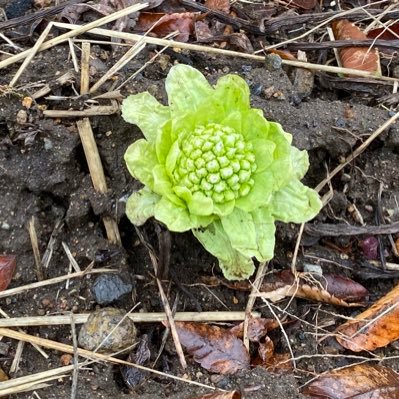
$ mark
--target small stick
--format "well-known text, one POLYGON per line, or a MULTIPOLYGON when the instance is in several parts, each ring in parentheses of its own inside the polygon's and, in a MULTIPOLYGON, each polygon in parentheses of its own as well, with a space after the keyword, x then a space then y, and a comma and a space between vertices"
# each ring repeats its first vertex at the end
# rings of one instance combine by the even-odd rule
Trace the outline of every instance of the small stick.
POLYGON ((113 75, 134 58, 138 54, 145 48, 146 44, 141 41, 139 41, 126 52, 98 81, 91 87, 89 92, 92 93, 96 91, 113 75))
POLYGON ((17 372, 19 368, 19 364, 21 359, 23 350, 25 346, 25 342, 21 341, 19 341, 17 345, 17 347, 15 353, 10 369, 10 374, 13 374, 17 372))
POLYGON ((91 46, 89 42, 84 42, 83 41, 81 51, 82 49, 81 62, 81 73, 80 94, 82 95, 87 94, 89 91, 90 77, 89 71, 90 65, 90 52, 91 46))
MULTIPOLYGON (((217 311, 215 312, 176 312, 174 316, 174 321, 212 322, 244 321, 246 313, 243 311, 217 311)), ((0 327, 23 327, 42 326, 65 325, 70 324, 70 315, 53 315, 51 316, 38 316, 18 317, 6 319, 0 319, 0 327)), ((137 312, 135 313, 129 313, 128 316, 134 323, 152 323, 165 321, 167 318, 166 314, 162 312, 154 312, 148 313, 137 312)), ((75 324, 82 324, 86 322, 90 314, 80 313, 82 314, 74 314, 74 320, 75 324)), ((252 312, 252 317, 256 318, 260 317, 260 312, 252 312)))
POLYGON ((88 117, 104 115, 111 115, 119 112, 119 107, 114 105, 110 106, 94 106, 86 110, 81 111, 79 110, 47 110, 43 111, 43 115, 47 117, 56 118, 69 118, 84 117, 82 118, 88 117))
POLYGON ((249 319, 254 316, 252 311, 256 300, 255 294, 260 291, 259 290, 262 284, 264 277, 265 272, 267 268, 268 262, 261 262, 258 267, 258 268, 254 282, 252 286, 251 293, 248 300, 245 311, 245 316, 243 330, 243 341, 245 346, 249 351, 249 342, 248 333, 249 319))
POLYGON ((98 268, 100 269, 85 270, 81 272, 69 274, 29 284, 23 286, 10 289, 0 292, 0 298, 4 298, 13 295, 20 294, 26 291, 36 288, 59 283, 72 278, 79 278, 84 276, 87 274, 110 273, 114 273, 118 271, 116 269, 98 268))
MULTIPOLYGON (((255 61, 264 62, 265 57, 253 54, 242 53, 236 51, 220 49, 212 47, 186 43, 170 40, 151 37, 145 37, 135 34, 124 32, 120 32, 99 28, 91 29, 91 33, 92 33, 97 35, 134 41, 142 40, 149 44, 154 44, 162 46, 171 46, 175 48, 179 48, 194 51, 204 52, 212 54, 222 55, 250 59, 255 61)), ((342 68, 338 67, 291 60, 282 60, 282 64, 284 65, 307 69, 311 70, 329 72, 337 74, 353 75, 391 82, 392 83, 398 80, 397 79, 384 76, 379 76, 374 73, 348 68, 342 68)), ((76 25, 63 23, 54 23, 54 25, 60 28, 73 29, 80 25, 76 25)))
POLYGON ((29 55, 27 56, 15 75, 11 81, 9 85, 11 87, 15 86, 16 83, 20 77, 31 61, 38 51, 40 47, 46 38, 54 23, 50 22, 49 22, 47 26, 37 40, 35 44, 29 51, 29 55))
MULTIPOLYGON (((74 77, 74 73, 72 71, 68 71, 68 72, 62 75, 58 78, 55 80, 58 84, 63 85, 67 83, 72 81, 74 77)), ((51 88, 49 84, 46 84, 44 87, 34 93, 30 96, 34 99, 37 99, 42 97, 50 93, 51 92, 51 88)))
POLYGON ((62 245, 65 252, 67 256, 70 263, 75 271, 76 272, 81 272, 81 269, 79 265, 73 256, 69 248, 65 242, 62 242, 62 245))
POLYGON ((70 37, 68 40, 72 62, 74 66, 74 69, 76 73, 79 73, 79 66, 73 41, 70 37))
MULTIPOLYGON (((102 165, 97 146, 94 137, 89 118, 84 118, 83 120, 77 121, 77 125, 90 173, 94 189, 99 192, 105 194, 108 190, 102 165)), ((111 243, 121 245, 121 241, 118 227, 116 221, 109 216, 105 216, 103 220, 107 234, 107 236, 111 243)))
MULTIPOLYGON (((72 31, 66 33, 52 39, 44 43, 40 46, 39 51, 42 51, 48 49, 66 41, 70 38, 77 36, 99 26, 101 26, 125 16, 130 14, 141 10, 147 7, 149 5, 146 3, 139 3, 123 9, 99 19, 89 23, 82 26, 76 24, 72 31)), ((22 59, 24 59, 29 55, 31 50, 27 50, 8 58, 0 62, 0 69, 10 65, 22 59)))
MULTIPOLYGON (((155 374, 182 382, 187 383, 209 389, 215 390, 216 388, 211 386, 179 377, 152 369, 108 355, 93 352, 85 349, 77 348, 77 353, 81 356, 91 360, 110 362, 116 364, 126 365, 155 374)), ((73 354, 74 349, 73 346, 46 339, 4 328, 0 328, 0 335, 6 336, 10 338, 27 342, 34 343, 47 348, 57 350, 66 353, 73 354)), ((2 387, 5 383, 0 383, 0 390, 2 387)))
POLYGON ((30 384, 37 384, 49 379, 53 377, 57 378, 61 375, 72 371, 74 366, 70 365, 71 366, 66 366, 60 367, 42 372, 41 372, 26 376, 24 376, 1 382, 0 385, 0 393, 3 397, 3 395, 14 393, 6 390, 17 389, 25 385, 30 384))
POLYGON ((35 226, 35 218, 33 215, 31 219, 30 219, 28 228, 34 257, 36 268, 36 275, 38 280, 40 281, 44 280, 44 275, 41 262, 41 258, 39 248, 37 236, 35 226))
POLYGON ((71 399, 75 399, 79 396, 77 396, 78 381, 79 365, 77 349, 78 347, 78 342, 76 332, 76 327, 73 313, 71 313, 70 316, 71 332, 72 336, 73 348, 73 356, 74 354, 73 363, 73 367, 74 365, 72 377, 71 395, 71 399))
MULTIPOLYGON (((48 359, 49 355, 38 346, 34 344, 32 346, 46 359, 48 359)), ((4 318, 9 319, 10 317, 4 310, 0 308, 0 313, 4 318)), ((22 330, 18 329, 19 331, 23 332, 22 330)), ((11 369, 10 370, 11 372, 11 369)))
POLYGON ((184 355, 183 351, 177 331, 173 314, 164 291, 159 277, 158 264, 154 249, 152 247, 145 239, 143 233, 136 227, 136 231, 142 244, 147 248, 155 274, 155 278, 157 283, 160 294, 161 299, 165 312, 171 333, 175 346, 176 351, 178 355, 180 363, 183 369, 187 369, 187 364, 184 355))

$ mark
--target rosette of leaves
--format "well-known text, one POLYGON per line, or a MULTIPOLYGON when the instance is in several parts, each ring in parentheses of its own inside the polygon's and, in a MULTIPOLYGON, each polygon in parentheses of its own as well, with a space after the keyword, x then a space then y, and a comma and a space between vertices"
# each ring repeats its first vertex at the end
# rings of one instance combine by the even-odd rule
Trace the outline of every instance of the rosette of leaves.
POLYGON ((199 71, 187 65, 176 65, 171 68, 165 83, 169 106, 162 105, 148 92, 131 95, 123 101, 122 115, 125 120, 138 126, 146 138, 137 140, 126 150, 125 159, 129 172, 145 185, 141 190, 133 193, 127 201, 126 214, 134 225, 143 225, 150 216, 165 224, 171 231, 180 232, 191 230, 207 251, 216 256, 226 279, 245 279, 254 273, 253 257, 262 262, 273 258, 275 242, 275 221, 302 223, 312 218, 320 211, 321 204, 317 193, 300 182, 309 165, 307 153, 291 146, 292 136, 284 131, 280 124, 266 120, 261 110, 250 108, 250 93, 247 83, 237 75, 230 74, 220 78, 213 88, 199 71))

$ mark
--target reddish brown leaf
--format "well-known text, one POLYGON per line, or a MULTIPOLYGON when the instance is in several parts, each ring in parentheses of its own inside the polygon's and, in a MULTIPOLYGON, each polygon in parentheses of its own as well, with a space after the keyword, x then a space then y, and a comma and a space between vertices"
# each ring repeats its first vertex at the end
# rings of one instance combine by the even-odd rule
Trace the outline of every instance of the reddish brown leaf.
POLYGON ((317 4, 317 0, 292 0, 287 2, 287 5, 292 6, 290 7, 298 8, 302 9, 307 10, 313 9, 316 5, 317 4))
POLYGON ((393 370, 385 366, 366 364, 360 364, 331 371, 324 374, 312 382, 303 389, 302 393, 310 396, 314 398, 337 399, 399 399, 399 375, 393 370))
POLYGON ((229 392, 220 392, 209 394, 194 398, 192 399, 241 399, 242 396, 241 395, 238 391, 231 391, 229 392))
POLYGON ((0 255, 0 291, 6 290, 12 278, 16 268, 16 257, 13 255, 0 255))
POLYGON ((199 14, 190 12, 182 13, 173 13, 169 14, 161 13, 141 12, 137 23, 135 29, 141 31, 147 31, 152 27, 151 32, 158 36, 165 36, 175 31, 181 32, 175 39, 179 41, 186 42, 188 41, 189 37, 193 32, 194 26, 194 18, 199 14))
POLYGON ((371 39, 375 39, 375 38, 383 40, 397 40, 399 35, 399 22, 397 22, 389 26, 389 30, 384 28, 380 28, 374 29, 368 32, 367 37, 371 39))
MULTIPOLYGON (((276 320, 272 319, 260 318, 250 318, 248 325, 248 337, 251 342, 259 342, 261 338, 265 336, 267 332, 272 330, 278 327, 279 325, 276 320)), ((242 338, 243 336, 243 328, 244 324, 243 322, 229 330, 237 337, 242 338)))
MULTIPOLYGON (((349 68, 371 72, 380 73, 380 66, 378 50, 374 48, 362 47, 347 47, 339 50, 342 65, 347 68, 349 68)), ((333 21, 332 26, 335 37, 338 40, 364 40, 368 38, 360 29, 348 20, 343 19, 341 20, 333 21)))
POLYGON ((278 55, 281 59, 288 60, 297 61, 297 58, 290 52, 286 50, 274 49, 272 49, 267 51, 270 52, 270 53, 278 55))
POLYGON ((265 364, 273 357, 274 353, 274 344, 272 340, 268 337, 265 337, 265 341, 259 344, 258 353, 263 364, 265 364))
POLYGON ((372 351, 377 348, 385 346, 391 342, 399 339, 399 284, 397 286, 368 309, 361 313, 356 318, 345 323, 336 330, 343 337, 337 337, 338 342, 344 347, 356 352, 364 350, 372 351))
POLYGON ((361 306, 361 303, 349 303, 349 301, 361 301, 368 295, 368 291, 361 285, 348 278, 331 274, 325 274, 321 276, 309 273, 300 273, 297 280, 288 269, 274 275, 275 281, 271 282, 265 282, 261 288, 261 296, 268 298, 274 301, 280 300, 285 297, 292 296, 328 303, 339 306, 361 306))
POLYGON ((230 11, 230 4, 229 0, 206 0, 204 5, 210 9, 215 10, 221 11, 227 13, 231 12, 230 11))
POLYGON ((232 374, 239 370, 248 368, 250 359, 247 351, 242 341, 229 331, 216 326, 206 324, 190 322, 175 322, 177 330, 182 345, 193 358, 197 362, 203 367, 211 372, 225 374, 232 374))
POLYGON ((196 21, 195 23, 195 27, 194 27, 196 39, 198 41, 211 38, 213 37, 213 35, 209 27, 205 22, 201 21, 196 21))

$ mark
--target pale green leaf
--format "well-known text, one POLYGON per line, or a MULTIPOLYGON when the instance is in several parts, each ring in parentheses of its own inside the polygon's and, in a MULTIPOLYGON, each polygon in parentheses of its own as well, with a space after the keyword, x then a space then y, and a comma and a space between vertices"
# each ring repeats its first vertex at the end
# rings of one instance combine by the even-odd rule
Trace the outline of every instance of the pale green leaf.
POLYGON ((144 139, 139 139, 128 147, 127 151, 125 153, 124 158, 128 169, 131 175, 140 181, 151 189, 154 187, 153 170, 158 163, 155 151, 154 145, 148 142, 144 139))
POLYGON ((220 221, 217 220, 212 223, 204 230, 193 230, 195 237, 200 241, 204 248, 218 259, 220 267, 225 277, 230 280, 240 280, 248 278, 254 273, 254 266, 253 262, 250 258, 243 255, 232 247, 229 239, 222 226, 220 221))
POLYGON ((204 76, 196 69, 187 65, 180 64, 172 67, 169 72, 165 81, 165 86, 168 96, 168 100, 172 116, 174 118, 180 114, 188 112, 196 111, 199 105, 212 95, 214 91, 204 76))
POLYGON ((232 112, 235 110, 244 111, 250 109, 250 91, 248 85, 245 80, 240 77, 236 75, 229 74, 219 78, 215 87, 215 92, 214 96, 222 102, 224 106, 225 112, 232 112))
POLYGON ((160 104, 152 95, 147 92, 143 92, 135 95, 128 96, 122 103, 122 116, 125 121, 136 125, 140 128, 147 140, 154 142, 157 136, 159 128, 170 118, 170 114, 169 107, 160 104))
POLYGON ((263 262, 272 259, 274 255, 275 239, 275 224, 274 219, 268 207, 262 207, 255 210, 251 213, 256 229, 256 240, 258 248, 259 255, 257 258, 258 260, 263 262))
POLYGON ((301 223, 310 220, 318 214, 322 206, 322 204, 318 195, 315 191, 304 185, 298 180, 294 178, 290 182, 289 184, 274 194, 270 207, 272 213, 276 220, 287 222, 301 223))
POLYGON ((191 219, 188 211, 185 206, 178 206, 170 201, 166 197, 162 197, 160 201, 155 205, 154 210, 154 217, 166 225, 170 231, 178 232, 182 232, 187 231, 193 228, 198 227, 193 223, 191 219))
POLYGON ((306 150, 301 151, 297 148, 293 146, 291 148, 291 160, 292 164, 293 172, 296 178, 301 179, 304 177, 309 167, 309 161, 308 154, 306 150))
POLYGON ((235 208, 232 213, 220 219, 224 230, 230 241, 232 247, 247 257, 251 258, 252 257, 260 258, 261 256, 258 249, 257 239, 257 235, 256 231, 258 226, 255 225, 252 214, 237 208, 235 208))
POLYGON ((153 192, 146 188, 145 188, 133 193, 128 199, 126 205, 126 214, 132 224, 139 226, 144 224, 150 217, 154 216, 154 209, 161 197, 153 192))
POLYGON ((156 165, 152 171, 154 181, 153 186, 154 184, 153 191, 160 195, 166 197, 170 201, 180 207, 185 206, 183 201, 175 194, 171 180, 166 171, 164 165, 156 165))
POLYGON ((266 206, 270 203, 275 184, 273 174, 267 170, 262 172, 254 174, 252 178, 254 179, 254 184, 250 191, 246 196, 236 199, 236 207, 237 207, 247 212, 250 212, 262 206, 266 206))

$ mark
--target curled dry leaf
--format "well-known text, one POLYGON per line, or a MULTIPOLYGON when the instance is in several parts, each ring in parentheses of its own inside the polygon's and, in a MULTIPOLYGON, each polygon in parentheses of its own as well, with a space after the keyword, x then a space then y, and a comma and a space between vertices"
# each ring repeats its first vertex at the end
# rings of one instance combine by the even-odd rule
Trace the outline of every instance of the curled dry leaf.
MULTIPOLYGON (((147 334, 144 334, 141 338, 137 346, 134 351, 130 353, 127 360, 130 362, 140 365, 146 365, 150 359, 151 353, 147 343, 149 339, 147 334)), ((121 372, 122 376, 125 383, 130 389, 134 389, 146 379, 147 373, 143 370, 130 366, 121 366, 121 372)))
POLYGON ((165 36, 175 31, 179 31, 179 35, 175 39, 183 42, 187 42, 194 29, 194 24, 195 18, 200 14, 191 12, 166 14, 164 13, 159 13, 141 12, 135 29, 139 31, 147 31, 151 28, 151 32, 160 37, 165 36))
POLYGON ((339 306, 363 306, 363 304, 354 301, 362 301, 368 295, 368 291, 361 285, 348 278, 332 274, 325 274, 321 276, 317 274, 307 273, 303 273, 299 274, 297 280, 288 269, 276 274, 274 282, 266 282, 262 284, 260 296, 267 298, 273 301, 277 301, 291 296, 323 302, 339 306))
POLYGON ((310 396, 314 398, 337 399, 351 399, 355 398, 364 399, 399 399, 399 375, 392 369, 379 365, 359 364, 352 366, 330 371, 314 380, 303 389, 302 393, 310 396))
MULTIPOLYGON (((278 327, 279 325, 277 321, 273 319, 259 318, 250 318, 249 320, 247 333, 248 335, 248 339, 252 342, 258 342, 270 331, 278 327)), ((243 322, 229 330, 237 337, 242 338, 243 336, 244 323, 243 322)))
POLYGON ((194 399, 241 399, 242 396, 241 396, 240 392, 236 391, 232 391, 228 392, 218 392, 201 396, 193 398, 194 399))
POLYGON ((364 350, 372 351, 377 348, 385 346, 394 341, 399 339, 399 285, 398 285, 386 295, 380 299, 368 309, 360 314, 354 319, 350 320, 339 327, 336 332, 341 335, 337 338, 338 342, 344 347, 356 352, 364 350))
MULTIPOLYGON (((379 55, 377 48, 361 47, 347 47, 339 50, 342 65, 347 68, 349 68, 381 74, 379 55)), ((345 19, 333 21, 332 26, 335 37, 338 40, 364 40, 368 37, 359 28, 349 21, 345 19)))
POLYGON ((0 255, 0 291, 6 290, 12 278, 16 268, 16 257, 13 255, 0 255))
POLYGON ((249 367, 250 357, 242 341, 236 337, 233 333, 228 330, 219 327, 206 324, 190 322, 176 322, 176 328, 182 345, 193 358, 197 362, 203 367, 211 372, 225 374, 232 374, 238 371, 249 367))

